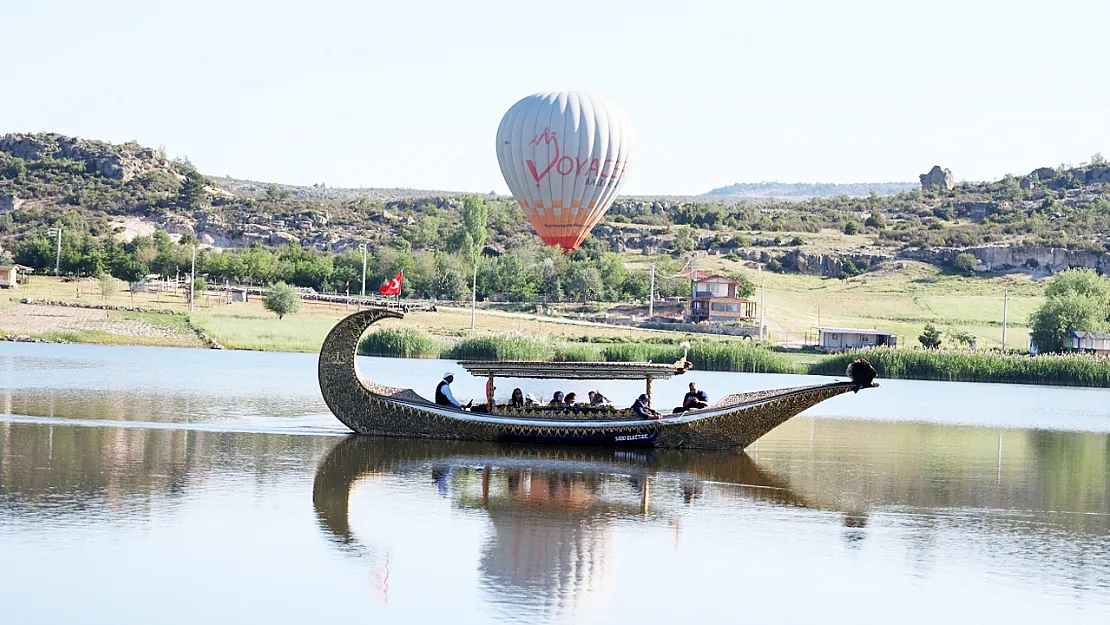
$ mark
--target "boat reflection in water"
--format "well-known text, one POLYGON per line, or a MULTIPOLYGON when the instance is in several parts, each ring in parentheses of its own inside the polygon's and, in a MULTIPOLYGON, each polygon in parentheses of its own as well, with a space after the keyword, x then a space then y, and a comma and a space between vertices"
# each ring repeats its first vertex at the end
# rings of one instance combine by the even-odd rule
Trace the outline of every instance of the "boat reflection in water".
POLYGON ((746 453, 662 450, 607 450, 603 448, 533 447, 354 436, 337 444, 322 461, 315 476, 313 497, 317 518, 331 540, 343 551, 371 559, 377 578, 386 558, 384 550, 362 542, 352 533, 348 502, 355 483, 363 480, 402 474, 450 499, 456 509, 483 513, 491 524, 491 533, 482 548, 479 566, 480 582, 491 601, 517 613, 524 607, 539 614, 591 612, 614 580, 610 545, 615 523, 640 520, 669 525, 678 535, 680 508, 695 504, 709 487, 747 499, 791 506, 809 506, 784 483, 761 468, 746 453))

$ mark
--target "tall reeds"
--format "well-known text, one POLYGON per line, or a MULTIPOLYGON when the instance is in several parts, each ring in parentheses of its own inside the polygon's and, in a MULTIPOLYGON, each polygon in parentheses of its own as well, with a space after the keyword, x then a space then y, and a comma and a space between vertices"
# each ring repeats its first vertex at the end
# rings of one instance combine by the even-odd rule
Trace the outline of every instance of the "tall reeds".
POLYGON ((419 330, 408 328, 385 328, 367 334, 359 343, 358 354, 373 356, 415 358, 438 358, 443 350, 443 346, 438 340, 419 330))
POLYGON ((859 358, 867 359, 876 369, 879 377, 910 379, 1011 383, 1027 383, 1078 386, 1110 387, 1110 359, 1086 354, 1073 354, 1028 356, 985 352, 878 348, 841 353, 828 357, 810 367, 811 374, 844 375, 848 363, 859 358))
POLYGON ((555 355, 555 348, 551 341, 515 334, 513 335, 499 335, 475 337, 462 340, 441 353, 441 358, 457 360, 484 360, 499 361, 503 360, 520 361, 551 361, 555 355))

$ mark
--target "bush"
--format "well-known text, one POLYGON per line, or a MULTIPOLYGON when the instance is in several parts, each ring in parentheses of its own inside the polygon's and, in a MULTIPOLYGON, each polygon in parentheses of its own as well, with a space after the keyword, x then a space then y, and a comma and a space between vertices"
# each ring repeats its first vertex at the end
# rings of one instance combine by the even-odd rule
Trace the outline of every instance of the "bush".
POLYGON ((278 314, 280 320, 287 314, 291 314, 297 312, 300 308, 302 303, 299 293, 291 286, 283 282, 277 282, 269 288, 264 303, 266 309, 278 314))
POLYGON ((965 273, 972 273, 978 262, 977 258, 971 253, 964 252, 957 255, 953 262, 953 265, 956 269, 965 273))

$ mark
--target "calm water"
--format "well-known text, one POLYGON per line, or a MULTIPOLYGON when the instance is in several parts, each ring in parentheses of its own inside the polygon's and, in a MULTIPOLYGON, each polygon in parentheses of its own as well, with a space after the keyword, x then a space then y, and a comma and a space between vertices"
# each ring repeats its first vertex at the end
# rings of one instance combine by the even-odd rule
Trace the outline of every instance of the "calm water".
MULTIPOLYGON (((567 623, 686 622, 983 623, 1110 623, 1110 391, 1017 386, 885 381, 882 389, 836 398, 793 420, 742 453, 618 452, 347 437, 319 398, 312 355, 0 343, 0 623, 295 623, 328 621, 417 623, 554 622, 567 623)), ((362 367, 378 381, 429 391, 450 362, 365 359, 362 367)), ((797 376, 697 373, 694 379, 712 394, 813 382, 797 376)), ((599 389, 615 399, 632 401, 639 384, 565 385, 559 390, 599 389)), ((678 400, 685 381, 680 378, 656 386, 662 405, 678 400)), ((456 383, 458 396, 481 395, 483 382, 463 374, 456 383)), ((527 390, 548 396, 556 387, 519 382, 527 390)))

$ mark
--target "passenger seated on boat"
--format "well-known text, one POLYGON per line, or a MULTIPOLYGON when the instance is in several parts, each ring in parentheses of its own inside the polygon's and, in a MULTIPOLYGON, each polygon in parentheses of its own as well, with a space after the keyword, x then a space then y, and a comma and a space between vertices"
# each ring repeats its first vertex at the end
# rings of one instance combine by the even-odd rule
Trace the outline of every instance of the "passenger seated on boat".
POLYGON ((689 385, 689 392, 685 394, 682 406, 674 410, 674 413, 680 413, 689 410, 693 410, 705 408, 709 406, 707 394, 703 391, 697 389, 696 383, 692 382, 689 385))
POLYGON ((509 408, 514 409, 522 409, 525 405, 525 401, 523 393, 520 388, 515 388, 512 392, 511 398, 509 404, 509 408))
POLYGON ((567 393, 564 399, 564 403, 567 407, 571 407, 577 405, 576 397, 576 393, 572 392, 567 393))
POLYGON ((643 419, 658 419, 663 418, 661 414, 650 407, 650 400, 646 394, 641 394, 633 404, 631 407, 632 412, 637 416, 643 419))
POLYGON ((463 407, 454 397, 451 391, 450 386, 454 379, 453 372, 445 372, 441 381, 438 385, 435 392, 435 405, 447 406, 462 409, 463 407))
POLYGON ((588 395, 589 399, 589 405, 593 407, 598 407, 611 405, 612 401, 599 392, 595 391, 589 391, 588 395))
POLYGON ((528 393, 525 398, 525 406, 532 406, 539 405, 540 403, 537 397, 531 393, 528 393))
POLYGON ((556 391, 553 395, 552 399, 549 403, 549 407, 560 407, 564 405, 564 395, 562 391, 556 391))

